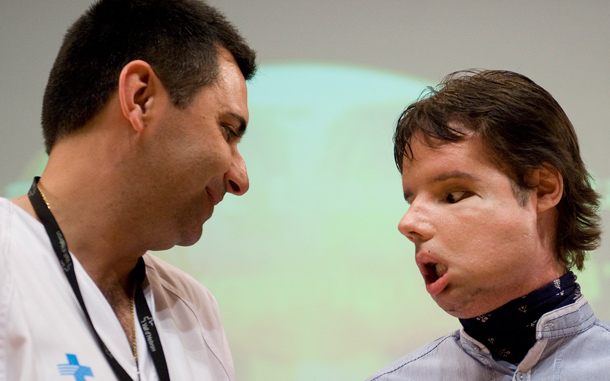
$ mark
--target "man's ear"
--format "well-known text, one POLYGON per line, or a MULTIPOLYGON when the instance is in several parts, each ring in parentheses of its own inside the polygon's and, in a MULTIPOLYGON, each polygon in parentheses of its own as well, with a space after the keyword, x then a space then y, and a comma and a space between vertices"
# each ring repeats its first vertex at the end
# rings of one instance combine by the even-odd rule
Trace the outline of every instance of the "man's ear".
POLYGON ((150 113, 150 108, 159 90, 160 81, 149 64, 141 60, 134 60, 125 65, 120 74, 118 86, 118 91, 119 99, 123 115, 130 121, 133 128, 138 132, 142 131, 146 123, 146 119, 150 113))
POLYGON ((553 208, 560 202, 563 194, 563 177, 556 167, 548 163, 543 163, 539 168, 532 171, 530 175, 529 182, 535 188, 537 199, 537 210, 540 212, 553 208))

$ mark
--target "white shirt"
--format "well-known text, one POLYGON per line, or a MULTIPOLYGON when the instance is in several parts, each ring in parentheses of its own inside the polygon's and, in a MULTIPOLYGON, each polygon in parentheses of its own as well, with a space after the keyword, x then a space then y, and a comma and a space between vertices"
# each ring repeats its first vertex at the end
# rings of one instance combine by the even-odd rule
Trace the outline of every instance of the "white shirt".
MULTIPOLYGON (((115 376, 101 350, 59 263, 42 224, 8 200, 0 198, 0 381, 40 380, 63 381, 116 380, 115 376)), ((210 292, 187 274, 147 253, 144 257, 147 276, 142 287, 159 333, 171 379, 180 381, 195 380, 234 380, 233 363, 223 329, 217 304, 210 292)), ((73 255, 76 274, 85 303, 97 332, 122 367, 133 379, 137 380, 137 370, 129 341, 113 310, 99 289, 73 255)), ((136 334, 141 381, 157 381, 158 377, 141 328, 136 324, 136 334)))

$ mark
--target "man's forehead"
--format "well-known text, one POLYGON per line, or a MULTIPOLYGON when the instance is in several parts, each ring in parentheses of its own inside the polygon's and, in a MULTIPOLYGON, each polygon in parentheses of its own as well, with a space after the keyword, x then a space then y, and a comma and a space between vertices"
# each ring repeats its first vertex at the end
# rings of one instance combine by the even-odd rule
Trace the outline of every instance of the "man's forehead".
POLYGON ((423 134, 413 136, 409 141, 411 153, 411 157, 403 156, 402 169, 403 186, 410 182, 425 177, 432 182, 439 182, 451 179, 465 179, 475 181, 482 181, 477 172, 484 168, 492 168, 501 172, 510 179, 514 181, 513 176, 509 169, 509 166, 496 156, 491 149, 487 147, 479 133, 469 132, 457 141, 453 142, 430 138, 426 139, 423 134))
POLYGON ((411 154, 411 157, 403 157, 403 164, 413 161, 423 160, 422 153, 427 153, 432 151, 441 149, 446 146, 459 145, 467 146, 466 150, 476 150, 485 154, 485 157, 489 159, 489 150, 485 148, 485 144, 480 134, 466 127, 463 123, 455 122, 449 122, 448 127, 455 131, 458 135, 457 140, 452 141, 448 140, 443 140, 430 134, 425 134, 421 129, 417 129, 407 140, 407 147, 405 147, 405 151, 411 154))
POLYGON ((489 158, 485 149, 481 137, 471 133, 454 142, 444 141, 432 138, 427 138, 420 133, 419 135, 414 135, 409 141, 411 156, 403 156, 402 169, 403 178, 410 177, 411 172, 415 172, 419 176, 424 175, 436 178, 440 181, 448 177, 460 177, 465 178, 470 171, 465 165, 477 163, 487 166, 495 166, 489 158))

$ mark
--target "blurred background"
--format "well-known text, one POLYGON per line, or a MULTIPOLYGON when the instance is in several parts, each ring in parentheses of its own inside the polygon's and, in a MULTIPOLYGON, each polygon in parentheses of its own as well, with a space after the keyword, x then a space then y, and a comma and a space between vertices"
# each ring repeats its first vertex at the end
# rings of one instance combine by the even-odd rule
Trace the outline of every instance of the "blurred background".
MULTIPOLYGON (((610 77, 607 70, 610 59, 610 2, 605 0, 573 1, 542 0, 538 1, 384 0, 375 2, 362 0, 259 1, 211 0, 240 30, 259 55, 260 71, 249 84, 251 123, 240 147, 250 172, 250 191, 242 197, 227 197, 204 227, 204 237, 193 247, 180 247, 156 254, 184 269, 209 288, 218 299, 239 380, 361 380, 388 363, 422 345, 460 326, 457 320, 445 314, 427 294, 413 258, 414 248, 395 228, 407 207, 402 197, 400 176, 393 162, 391 137, 398 114, 428 86, 436 84, 449 72, 469 68, 507 69, 525 74, 553 94, 573 122, 579 136, 585 162, 596 180, 596 188, 605 196, 602 213, 605 223, 610 216, 610 166, 607 155, 610 138, 610 77)), ((46 79, 66 29, 91 3, 87 0, 0 0, 0 194, 7 198, 25 193, 33 175, 40 174, 45 162, 39 119, 46 79)), ((610 245, 606 243, 591 255, 585 271, 578 275, 584 292, 600 318, 610 321, 610 245)))

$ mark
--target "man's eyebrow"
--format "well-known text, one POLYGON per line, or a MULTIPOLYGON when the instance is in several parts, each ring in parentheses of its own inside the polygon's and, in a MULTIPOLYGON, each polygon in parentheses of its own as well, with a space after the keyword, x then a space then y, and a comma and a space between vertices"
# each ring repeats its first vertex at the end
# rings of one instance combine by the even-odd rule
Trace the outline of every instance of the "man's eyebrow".
MULTIPOLYGON (((432 180, 434 184, 435 183, 446 181, 452 179, 466 179, 472 181, 478 181, 477 177, 465 172, 459 171, 451 171, 453 172, 443 173, 439 175, 432 180)), ((413 194, 409 189, 405 189, 404 194, 404 199, 408 202, 408 200, 413 194)))
POLYGON ((479 179, 471 174, 460 171, 454 171, 447 173, 443 173, 434 178, 433 182, 442 182, 451 179, 466 179, 474 181, 478 180, 479 179))

